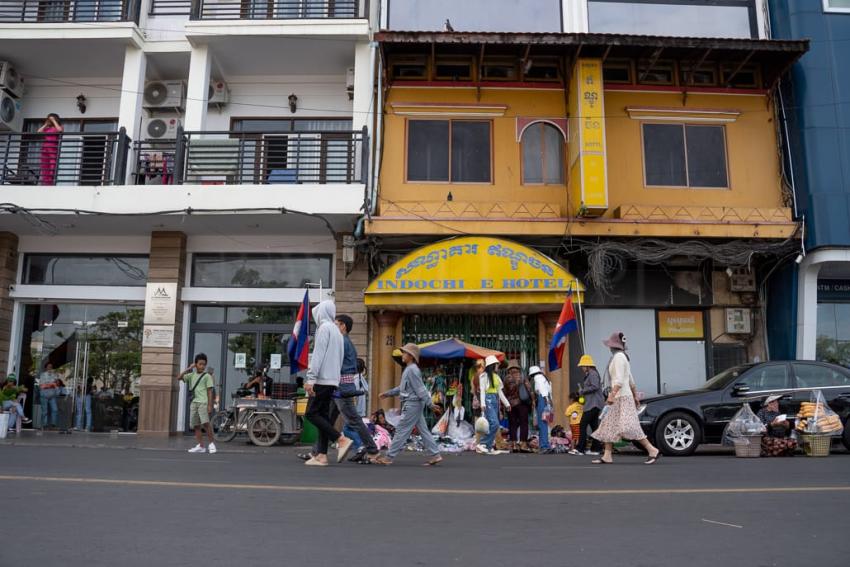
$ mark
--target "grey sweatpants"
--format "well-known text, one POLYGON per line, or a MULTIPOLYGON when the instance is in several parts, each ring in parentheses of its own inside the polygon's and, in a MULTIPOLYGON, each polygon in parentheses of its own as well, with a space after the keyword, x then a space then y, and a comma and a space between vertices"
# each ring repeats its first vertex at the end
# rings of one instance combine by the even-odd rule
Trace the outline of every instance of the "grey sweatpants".
POLYGON ((439 455, 440 451, 429 429, 423 412, 425 408, 424 403, 420 401, 407 401, 403 402, 400 421, 397 427, 388 452, 389 458, 395 458, 403 449, 414 428, 417 427, 424 443, 425 450, 432 455, 439 455))

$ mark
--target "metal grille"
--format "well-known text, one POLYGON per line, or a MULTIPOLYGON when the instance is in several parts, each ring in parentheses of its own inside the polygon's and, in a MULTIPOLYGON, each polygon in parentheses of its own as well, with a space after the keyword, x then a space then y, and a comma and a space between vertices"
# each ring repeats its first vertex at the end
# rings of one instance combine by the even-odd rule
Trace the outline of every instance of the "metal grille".
POLYGON ((308 19, 343 18, 356 18, 361 17, 360 0, 195 0, 197 5, 195 18, 200 19, 308 19))
POLYGON ((138 13, 140 2, 133 0, 0 0, 0 22, 30 23, 35 22, 97 22, 138 21, 138 13))
POLYGON ((423 314, 405 317, 403 325, 404 343, 411 342, 418 343, 448 339, 454 337, 473 344, 505 352, 507 359, 518 359, 523 369, 538 362, 538 332, 536 315, 486 315, 464 314, 423 314))

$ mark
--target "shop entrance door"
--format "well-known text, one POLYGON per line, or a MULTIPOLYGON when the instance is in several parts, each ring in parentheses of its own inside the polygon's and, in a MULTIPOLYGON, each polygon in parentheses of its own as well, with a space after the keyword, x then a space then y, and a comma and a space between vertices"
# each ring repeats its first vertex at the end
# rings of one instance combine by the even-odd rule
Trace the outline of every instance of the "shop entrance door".
POLYGON ((220 408, 226 408, 232 404, 233 395, 252 375, 255 368, 263 368, 274 381, 280 383, 290 383, 294 381, 289 372, 289 362, 286 355, 284 342, 291 334, 295 316, 295 307, 235 306, 194 306, 189 355, 190 362, 198 352, 206 354, 216 386, 220 408))
POLYGON ((25 305, 21 357, 21 383, 29 387, 33 397, 32 413, 35 428, 53 424, 62 430, 76 427, 96 432, 135 431, 138 412, 138 383, 141 367, 141 341, 143 309, 124 305, 59 303, 25 305), (54 406, 49 400, 43 405, 37 383, 48 380, 61 386, 54 391, 56 414, 52 415, 54 406), (46 405, 46 420, 41 406, 46 405))

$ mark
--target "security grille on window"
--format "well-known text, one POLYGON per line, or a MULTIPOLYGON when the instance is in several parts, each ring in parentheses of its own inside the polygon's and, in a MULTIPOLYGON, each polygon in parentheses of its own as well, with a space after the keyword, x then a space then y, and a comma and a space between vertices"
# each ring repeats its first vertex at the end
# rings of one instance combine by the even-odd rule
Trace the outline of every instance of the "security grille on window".
POLYGON ((560 130, 550 124, 540 122, 532 124, 526 128, 522 135, 523 179, 523 184, 564 184, 564 140, 560 130))
POLYGON ((688 125, 683 124, 643 124, 643 141, 645 172, 645 185, 650 186, 709 188, 728 188, 728 179, 725 140, 725 131, 723 126, 688 125))
POLYGON ((489 183, 491 179, 491 124, 487 121, 461 120, 409 120, 408 125, 407 158, 407 181, 467 183, 489 183))

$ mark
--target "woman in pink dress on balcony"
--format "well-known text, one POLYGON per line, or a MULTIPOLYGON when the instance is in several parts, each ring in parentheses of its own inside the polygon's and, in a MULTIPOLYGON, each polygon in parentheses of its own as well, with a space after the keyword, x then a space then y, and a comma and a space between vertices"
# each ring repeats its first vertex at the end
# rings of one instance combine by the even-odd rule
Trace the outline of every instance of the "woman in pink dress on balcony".
POLYGON ((59 151, 59 136, 64 130, 58 115, 54 113, 50 113, 42 126, 38 129, 38 133, 47 134, 41 138, 40 169, 40 179, 39 184, 44 185, 55 185, 59 151))

